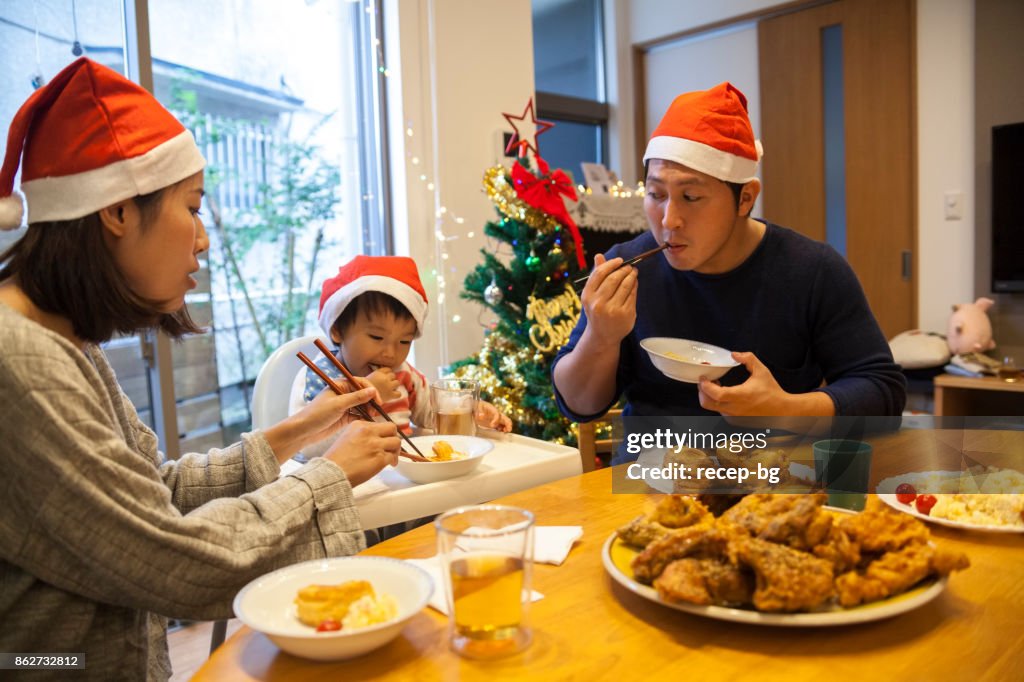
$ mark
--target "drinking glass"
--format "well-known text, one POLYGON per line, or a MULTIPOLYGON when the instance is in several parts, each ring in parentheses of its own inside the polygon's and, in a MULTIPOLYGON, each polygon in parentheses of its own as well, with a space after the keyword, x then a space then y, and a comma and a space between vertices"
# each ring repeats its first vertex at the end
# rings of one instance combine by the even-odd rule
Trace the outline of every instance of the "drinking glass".
POLYGON ((449 636, 452 649, 464 657, 479 659, 499 658, 521 651, 530 644, 532 636, 527 620, 528 608, 532 596, 531 583, 534 540, 534 515, 526 510, 496 504, 454 509, 436 518, 435 525, 449 613, 449 636))
POLYGON ((476 421, 475 417, 479 395, 479 384, 474 380, 449 377, 434 382, 431 386, 431 405, 434 416, 434 429, 437 434, 446 435, 459 435, 476 436, 476 421))

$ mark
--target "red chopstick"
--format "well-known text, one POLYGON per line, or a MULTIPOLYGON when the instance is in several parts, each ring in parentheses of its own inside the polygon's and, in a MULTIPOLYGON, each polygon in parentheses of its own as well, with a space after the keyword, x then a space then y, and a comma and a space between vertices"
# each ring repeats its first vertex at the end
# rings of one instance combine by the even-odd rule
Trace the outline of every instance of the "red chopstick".
MULTIPOLYGON (((357 379, 348 369, 341 360, 336 357, 321 339, 316 339, 315 344, 320 351, 328 358, 353 386, 359 386, 357 379)), ((394 422, 390 415, 375 401, 371 399, 368 404, 378 412, 383 418, 392 423, 394 422)), ((399 428, 398 433, 413 449, 419 455, 427 459, 418 448, 404 432, 399 428)))
MULTIPOLYGON (((307 356, 302 352, 298 352, 297 357, 338 395, 343 395, 347 393, 346 391, 322 370, 307 356)), ((416 456, 401 449, 400 454, 413 461, 428 461, 417 448, 416 456)), ((354 407, 362 418, 368 421, 374 421, 371 415, 364 405, 361 404, 354 407)), ((399 431, 399 435, 404 435, 399 431)), ((353 385, 359 385, 353 382, 353 385)))

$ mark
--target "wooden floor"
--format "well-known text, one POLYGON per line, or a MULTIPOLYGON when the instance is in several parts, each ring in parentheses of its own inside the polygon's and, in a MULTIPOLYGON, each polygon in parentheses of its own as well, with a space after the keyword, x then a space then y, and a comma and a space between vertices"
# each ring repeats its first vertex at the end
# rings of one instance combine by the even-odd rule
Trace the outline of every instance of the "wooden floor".
MULTIPOLYGON (((208 657, 213 626, 213 622, 200 622, 176 630, 168 634, 169 649, 173 672, 170 682, 187 682, 208 657)), ((228 638, 241 626, 241 622, 237 619, 228 620, 227 634, 228 638)))

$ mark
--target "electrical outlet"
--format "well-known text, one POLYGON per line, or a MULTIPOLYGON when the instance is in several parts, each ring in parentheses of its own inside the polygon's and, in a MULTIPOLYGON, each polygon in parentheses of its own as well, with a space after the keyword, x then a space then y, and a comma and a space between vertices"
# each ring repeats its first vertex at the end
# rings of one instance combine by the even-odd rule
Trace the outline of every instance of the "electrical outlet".
POLYGON ((963 217, 963 212, 964 196, 962 192, 951 191, 944 194, 944 213, 946 221, 961 220, 963 217))

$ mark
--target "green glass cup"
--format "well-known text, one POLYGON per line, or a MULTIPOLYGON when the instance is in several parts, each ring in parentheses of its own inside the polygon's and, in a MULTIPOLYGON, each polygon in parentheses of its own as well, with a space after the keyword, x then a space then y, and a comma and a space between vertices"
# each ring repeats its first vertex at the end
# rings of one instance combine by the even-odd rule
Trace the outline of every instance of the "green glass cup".
POLYGON ((863 510, 865 506, 869 483, 873 448, 870 443, 855 440, 839 439, 817 441, 813 445, 816 482, 828 491, 828 505, 858 511, 863 510))

